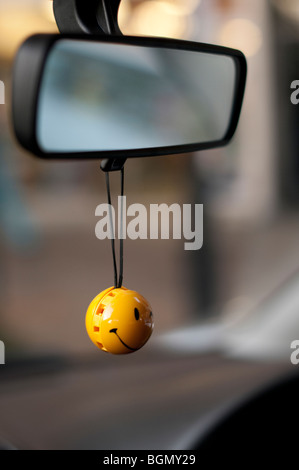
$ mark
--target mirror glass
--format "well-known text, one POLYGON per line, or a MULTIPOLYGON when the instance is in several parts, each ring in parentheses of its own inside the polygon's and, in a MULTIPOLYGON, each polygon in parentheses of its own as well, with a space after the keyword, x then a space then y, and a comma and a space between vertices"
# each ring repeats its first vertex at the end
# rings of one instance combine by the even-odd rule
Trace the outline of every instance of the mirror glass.
POLYGON ((236 66, 232 57, 202 52, 81 40, 62 39, 56 42, 48 57, 42 78, 37 113, 37 138, 39 145, 44 152, 80 152, 124 150, 163 147, 210 142, 223 139, 228 129, 232 113, 236 81, 236 66))

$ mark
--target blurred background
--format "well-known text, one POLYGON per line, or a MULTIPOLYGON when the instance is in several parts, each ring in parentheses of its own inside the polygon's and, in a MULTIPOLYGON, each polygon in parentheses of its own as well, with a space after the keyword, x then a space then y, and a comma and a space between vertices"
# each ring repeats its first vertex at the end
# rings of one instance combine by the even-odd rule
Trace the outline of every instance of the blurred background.
MULTIPOLYGON (((143 351, 124 358, 109 357, 96 350, 86 334, 84 323, 86 309, 94 295, 114 283, 109 240, 100 241, 95 238, 95 207, 106 200, 105 181, 98 162, 44 162, 26 153, 16 144, 11 128, 10 108, 12 65, 17 48, 28 35, 38 32, 57 32, 50 0, 0 0, 0 78, 5 84, 6 105, 0 105, 0 338, 6 345, 6 365, 1 368, 0 403, 0 437, 24 448, 82 447, 111 448, 172 446, 175 439, 197 421, 199 416, 219 405, 222 398, 232 399, 289 365, 290 341, 299 338, 298 299, 299 278, 296 273, 299 265, 299 184, 298 108, 290 103, 291 82, 299 78, 299 5, 297 0, 123 0, 120 9, 120 26, 123 34, 162 36, 219 44, 242 50, 248 59, 248 83, 239 127, 233 142, 226 148, 187 155, 129 160, 126 165, 126 193, 128 203, 204 203, 204 247, 197 252, 184 251, 184 241, 150 240, 125 241, 124 285, 143 294, 151 302, 155 318, 155 333, 143 351), (49 378, 45 372, 60 369, 66 360, 83 367, 78 377, 75 372, 49 378), (118 408, 120 438, 116 437, 112 422, 107 424, 102 408, 104 402, 106 410, 118 408), (230 351, 231 356, 220 369, 220 361, 211 358, 222 351, 230 351), (24 364, 27 360, 38 373, 30 381, 24 364), (129 418, 134 425, 124 438, 125 424, 129 418), (168 440, 161 440, 156 433, 158 424, 168 440), (168 424, 161 425, 161 409, 166 413, 168 424), (246 356, 246 365, 232 361, 246 356), (74 409, 80 409, 80 418, 74 419, 74 409), (147 400, 147 415, 140 397, 147 400), (106 423, 104 434, 98 420, 106 423), (258 363, 247 362, 254 356, 258 363), (187 393, 194 397, 197 409, 187 393)), ((119 193, 119 179, 113 174, 112 187, 114 196, 119 193)))

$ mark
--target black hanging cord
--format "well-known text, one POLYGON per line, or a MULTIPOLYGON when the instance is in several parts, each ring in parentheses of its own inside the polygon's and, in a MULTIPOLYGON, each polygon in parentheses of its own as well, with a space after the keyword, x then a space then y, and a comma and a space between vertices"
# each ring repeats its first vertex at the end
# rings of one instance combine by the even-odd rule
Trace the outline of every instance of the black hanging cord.
POLYGON ((123 208, 124 188, 124 167, 122 167, 121 172, 121 208, 120 229, 120 269, 118 285, 119 289, 122 285, 123 279, 123 257, 124 239, 123 228, 124 230, 123 223, 123 208))
POLYGON ((119 289, 122 285, 123 279, 123 254, 124 248, 123 250, 124 241, 123 243, 124 238, 123 231, 123 208, 124 186, 124 167, 120 170, 121 172, 121 205, 120 228, 120 250, 119 271, 120 269, 119 275, 119 279, 118 276, 116 259, 115 244, 115 235, 113 222, 112 211, 111 198, 110 181, 109 172, 105 172, 106 180, 106 184, 109 209, 110 224, 111 230, 111 243, 113 260, 114 278, 114 287, 119 289))

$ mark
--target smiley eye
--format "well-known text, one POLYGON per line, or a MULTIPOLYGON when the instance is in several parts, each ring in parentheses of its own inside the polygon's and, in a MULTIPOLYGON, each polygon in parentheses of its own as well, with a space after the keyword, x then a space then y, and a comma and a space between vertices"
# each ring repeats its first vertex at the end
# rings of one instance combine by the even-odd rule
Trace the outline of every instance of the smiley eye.
POLYGON ((137 308, 134 309, 135 319, 138 321, 140 317, 140 316, 139 312, 137 308))

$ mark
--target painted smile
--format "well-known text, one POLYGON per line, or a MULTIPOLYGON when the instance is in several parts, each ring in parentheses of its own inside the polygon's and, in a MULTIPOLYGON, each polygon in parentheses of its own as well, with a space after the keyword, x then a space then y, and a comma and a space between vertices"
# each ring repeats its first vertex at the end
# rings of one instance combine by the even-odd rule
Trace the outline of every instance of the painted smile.
POLYGON ((115 334, 123 345, 128 349, 132 351, 137 351, 137 349, 132 348, 125 343, 120 337, 117 332, 117 328, 115 328, 108 331, 111 333, 115 333, 115 334))

